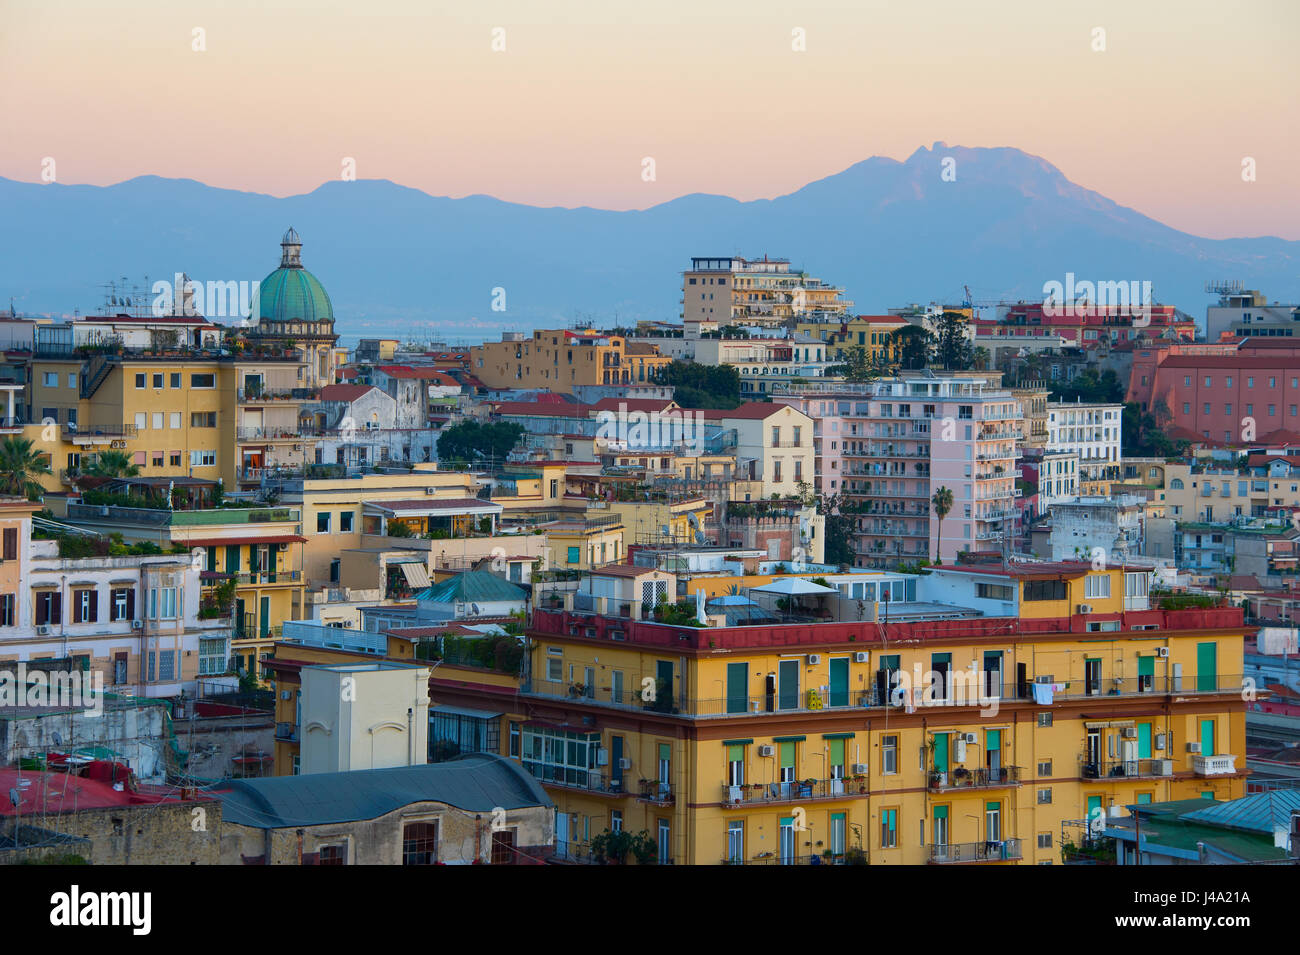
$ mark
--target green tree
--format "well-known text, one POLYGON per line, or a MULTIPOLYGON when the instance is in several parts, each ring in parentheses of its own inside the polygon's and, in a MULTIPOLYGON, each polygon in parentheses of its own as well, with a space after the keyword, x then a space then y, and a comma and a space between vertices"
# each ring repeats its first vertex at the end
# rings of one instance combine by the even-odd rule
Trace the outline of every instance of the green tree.
POLYGON ((687 361, 675 360, 662 370, 658 380, 674 387, 674 401, 683 408, 704 408, 730 410, 741 404, 739 371, 731 365, 710 366, 687 361))
POLYGON ((935 565, 941 564, 941 533, 942 521, 952 509, 954 498, 952 490, 946 487, 942 486, 936 490, 931 501, 937 516, 936 535, 936 546, 935 565))
POLYGON ((909 325, 890 334, 890 345, 898 351, 899 365, 902 370, 922 370, 929 364, 933 336, 920 325, 909 325))
POLYGON ((973 351, 971 343, 965 333, 967 321, 963 315, 957 312, 945 311, 939 320, 938 327, 938 339, 934 347, 934 359, 945 370, 963 370, 971 367, 973 363, 973 351))
POLYGON ((52 473, 42 454, 34 450, 33 442, 26 438, 10 436, 0 446, 0 492, 13 496, 25 496, 34 501, 41 500, 44 488, 35 480, 38 476, 52 473))
POLYGON ((864 382, 877 378, 879 374, 879 369, 866 348, 860 345, 854 345, 844 353, 845 362, 841 364, 827 368, 827 374, 832 376, 839 375, 851 382, 864 382))
POLYGON ((818 502, 818 510, 824 517, 824 559, 826 563, 838 565, 854 565, 856 558, 855 520, 860 506, 840 494, 828 496, 822 496, 818 502))
POLYGON ((591 851, 596 860, 603 864, 625 864, 629 856, 635 858, 639 865, 652 864, 657 860, 657 848, 655 842, 645 830, 634 833, 624 830, 616 832, 607 829, 591 839, 591 851))
POLYGON ((525 433, 525 428, 519 424, 500 422, 485 424, 470 420, 443 430, 438 439, 438 454, 440 459, 446 461, 475 461, 484 459, 499 462, 503 461, 525 433))
POLYGON ((125 452, 109 450, 100 452, 93 462, 86 468, 84 473, 89 476, 109 478, 134 477, 139 475, 140 467, 134 463, 125 452))

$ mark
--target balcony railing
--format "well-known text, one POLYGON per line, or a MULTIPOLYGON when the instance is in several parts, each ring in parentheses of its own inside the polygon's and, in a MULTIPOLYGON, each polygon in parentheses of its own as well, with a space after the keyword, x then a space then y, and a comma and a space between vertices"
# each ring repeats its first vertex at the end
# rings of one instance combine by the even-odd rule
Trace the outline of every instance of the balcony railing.
POLYGON ((1185 675, 1179 676, 1144 676, 1120 678, 1116 677, 1089 679, 1074 679, 1067 682, 1064 689, 1054 692, 1054 699, 1074 699, 1090 697, 1141 695, 1155 695, 1171 693, 1188 694, 1241 692, 1243 676, 1234 674, 1185 675))
POLYGON ((298 570, 280 570, 276 571, 265 571, 249 573, 229 574, 218 572, 203 572, 201 576, 204 584, 210 584, 232 580, 236 581, 236 586, 296 583, 302 581, 302 572, 298 570))
POLYGON ((843 865, 858 864, 867 864, 867 855, 860 850, 851 850, 845 853, 813 855, 784 855, 773 853, 748 859, 724 858, 720 864, 725 865, 843 865))
POLYGON ((995 770, 988 768, 967 769, 959 767, 943 772, 930 772, 929 777, 929 789, 936 791, 942 791, 967 788, 995 788, 1020 786, 1021 767, 1013 766, 1004 766, 995 770))
POLYGON ((1235 774, 1235 756, 1225 754, 1208 756, 1198 755, 1193 756, 1193 771, 1199 776, 1230 775, 1235 774))
POLYGON ((936 844, 930 846, 929 862, 936 864, 1013 861, 1022 859, 1021 840, 1017 838, 1004 840, 992 840, 979 842, 936 844))
POLYGON ((557 766, 530 760, 523 760, 524 768, 537 779, 545 784, 616 796, 625 796, 629 794, 629 783, 636 784, 624 775, 612 775, 593 770, 585 770, 580 768, 557 766))
POLYGON ((721 788, 721 800, 724 804, 749 806, 757 804, 770 804, 808 800, 842 799, 852 796, 865 796, 867 792, 866 778, 858 779, 850 778, 813 779, 800 781, 748 784, 733 786, 725 783, 721 788))
POLYGON ((1094 779, 1127 778, 1149 778, 1169 776, 1173 771, 1173 760, 1164 758, 1121 760, 1089 760, 1085 753, 1082 761, 1081 774, 1084 778, 1094 779))

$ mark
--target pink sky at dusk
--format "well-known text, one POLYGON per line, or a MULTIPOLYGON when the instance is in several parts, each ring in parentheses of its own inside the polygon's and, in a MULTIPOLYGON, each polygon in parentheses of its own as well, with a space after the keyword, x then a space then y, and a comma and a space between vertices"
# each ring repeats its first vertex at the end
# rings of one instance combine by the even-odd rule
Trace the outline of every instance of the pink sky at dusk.
POLYGON ((0 0, 0 176, 38 182, 44 157, 54 157, 60 183, 108 184, 145 174, 196 179, 215 186, 286 195, 304 192, 340 175, 345 156, 354 158, 359 179, 385 178, 438 195, 486 194, 535 205, 641 208, 692 192, 713 192, 748 199, 781 195, 875 154, 901 159, 937 140, 968 146, 1012 146, 1045 158, 1072 180, 1177 228, 1212 237, 1263 235, 1300 239, 1300 90, 1294 66, 1300 7, 1295 0, 1103 2, 769 2, 538 0, 448 3, 437 0, 234 0, 187 3, 170 0, 0 0), (642 157, 655 158, 657 181, 642 181, 642 157), (1257 181, 1242 181, 1243 157, 1255 159, 1257 181), (794 29, 806 31, 806 51, 791 49, 794 29), (505 52, 491 49, 496 26, 505 29, 505 52), (205 30, 206 51, 192 50, 194 28, 205 30), (1092 50, 1097 27, 1105 29, 1105 51, 1092 50))

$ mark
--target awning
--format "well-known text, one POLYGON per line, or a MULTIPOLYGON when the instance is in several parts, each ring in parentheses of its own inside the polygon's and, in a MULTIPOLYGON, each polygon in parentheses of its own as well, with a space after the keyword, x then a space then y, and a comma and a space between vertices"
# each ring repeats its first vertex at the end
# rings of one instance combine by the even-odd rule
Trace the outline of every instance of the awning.
POLYGON ((424 589, 432 585, 424 564, 416 563, 402 563, 398 565, 408 583, 414 588, 424 589))
POLYGON ((302 543, 306 541, 307 537, 296 535, 279 535, 275 536, 203 539, 191 539, 181 542, 187 546, 194 546, 213 547, 287 543, 302 543))
POLYGON ((474 709, 439 705, 429 709, 429 716, 431 720, 435 717, 442 715, 451 715, 479 719, 492 719, 501 717, 503 712, 495 711, 486 711, 474 709))

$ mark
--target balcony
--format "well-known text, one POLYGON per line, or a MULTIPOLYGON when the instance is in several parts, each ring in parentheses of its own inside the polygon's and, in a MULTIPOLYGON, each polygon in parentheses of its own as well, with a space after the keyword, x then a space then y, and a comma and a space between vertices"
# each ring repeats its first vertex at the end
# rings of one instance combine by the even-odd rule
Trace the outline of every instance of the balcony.
POLYGON ((227 581, 234 580, 237 587, 279 584, 296 584, 302 582, 302 572, 298 570, 279 570, 248 573, 231 574, 205 571, 201 573, 201 579, 204 586, 209 586, 227 581))
POLYGON ((1022 859, 1021 840, 1017 839, 992 840, 980 842, 956 843, 930 846, 929 863, 934 864, 956 864, 988 862, 1016 861, 1022 859))
POLYGON ((1086 754, 1082 760, 1081 774, 1084 779, 1155 778, 1171 776, 1173 772, 1173 760, 1164 758, 1146 759, 1089 761, 1086 754))
POLYGON ((845 853, 833 854, 828 851, 820 855, 782 855, 774 853, 766 853, 749 859, 725 858, 719 864, 731 866, 746 865, 868 865, 868 858, 865 851, 858 849, 850 849, 845 853))
POLYGON ((277 722, 275 730, 275 740, 286 742, 299 742, 299 727, 298 723, 281 722, 277 722))
POLYGON ((1199 776, 1232 775, 1236 773, 1235 766, 1235 756, 1225 754, 1208 756, 1197 755, 1193 756, 1193 772, 1199 776))
POLYGON ((972 770, 960 767, 944 772, 933 772, 929 774, 928 785, 930 790, 937 792, 965 789, 990 789, 1020 786, 1021 767, 1013 766, 1005 766, 997 769, 979 768, 972 770))
POLYGON ((811 779, 800 781, 746 784, 735 786, 724 784, 721 788, 721 802, 726 805, 739 806, 769 805, 810 800, 842 799, 867 794, 867 781, 864 777, 821 779, 811 779))
POLYGON ((623 775, 612 775, 591 770, 553 765, 529 760, 523 760, 524 768, 533 776, 545 785, 561 787, 593 793, 621 797, 629 795, 628 789, 629 781, 623 775))
POLYGON ((675 796, 671 783, 660 780, 641 779, 636 788, 637 800, 661 806, 668 806, 675 804, 675 796))

